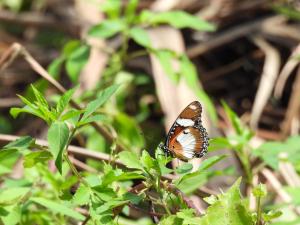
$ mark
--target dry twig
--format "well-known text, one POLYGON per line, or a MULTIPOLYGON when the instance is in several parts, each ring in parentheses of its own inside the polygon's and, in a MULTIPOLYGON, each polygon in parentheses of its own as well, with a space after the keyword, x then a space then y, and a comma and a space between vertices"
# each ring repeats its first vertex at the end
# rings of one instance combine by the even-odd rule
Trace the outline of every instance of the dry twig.
POLYGON ((266 56, 263 71, 258 89, 255 98, 252 110, 251 116, 250 125, 253 129, 257 129, 259 119, 262 113, 263 109, 267 103, 268 100, 271 95, 275 82, 276 78, 277 78, 280 66, 280 56, 277 50, 268 43, 261 37, 256 36, 253 40, 256 45, 262 49, 266 56))

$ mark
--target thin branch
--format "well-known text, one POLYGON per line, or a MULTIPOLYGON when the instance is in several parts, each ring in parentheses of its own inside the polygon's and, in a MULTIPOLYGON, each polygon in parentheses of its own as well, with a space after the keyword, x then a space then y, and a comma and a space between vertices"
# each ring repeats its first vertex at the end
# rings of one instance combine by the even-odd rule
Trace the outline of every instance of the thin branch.
POLYGON ((253 106, 251 115, 250 124, 251 128, 255 129, 258 127, 258 123, 264 108, 267 102, 271 95, 279 72, 280 66, 280 56, 278 51, 260 36, 255 36, 252 40, 265 54, 265 60, 263 70, 260 81, 259 86, 255 98, 253 106))
POLYGON ((69 158, 72 163, 78 168, 82 170, 85 170, 92 173, 96 173, 98 171, 92 167, 91 167, 79 160, 71 156, 69 158))

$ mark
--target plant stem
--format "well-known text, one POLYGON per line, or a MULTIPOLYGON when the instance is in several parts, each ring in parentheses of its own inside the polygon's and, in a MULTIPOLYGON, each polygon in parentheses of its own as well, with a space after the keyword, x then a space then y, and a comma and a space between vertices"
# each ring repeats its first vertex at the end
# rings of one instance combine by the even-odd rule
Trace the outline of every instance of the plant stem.
POLYGON ((252 179, 253 175, 251 169, 251 167, 249 161, 249 156, 246 154, 245 149, 241 149, 241 151, 237 152, 237 155, 239 159, 245 173, 246 177, 246 181, 248 185, 252 186, 252 179))
POLYGON ((145 50, 138 50, 140 51, 136 51, 130 54, 128 54, 126 61, 127 59, 127 61, 134 58, 146 55, 149 53, 145 50))
MULTIPOLYGON (((86 186, 88 186, 88 185, 84 179, 82 177, 76 168, 71 161, 68 155, 68 153, 69 152, 65 151, 64 158, 65 160, 68 164, 73 173, 80 181, 81 182, 86 186)), ((69 137, 68 142, 65 148, 65 149, 69 149, 68 148, 75 133, 77 128, 75 127, 72 131, 69 137)))
POLYGON ((167 205, 164 201, 162 196, 160 196, 160 201, 162 205, 166 211, 168 215, 171 215, 171 213, 167 205))
POLYGON ((261 208, 260 199, 262 198, 258 197, 257 198, 257 218, 256 225, 261 225, 261 208))

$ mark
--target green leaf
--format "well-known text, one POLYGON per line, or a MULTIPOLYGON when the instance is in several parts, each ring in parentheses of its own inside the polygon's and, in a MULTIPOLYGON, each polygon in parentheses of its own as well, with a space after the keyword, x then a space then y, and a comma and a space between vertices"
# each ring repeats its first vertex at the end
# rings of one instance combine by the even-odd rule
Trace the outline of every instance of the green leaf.
POLYGON ((1 169, 0 174, 5 174, 8 172, 12 171, 14 168, 15 163, 16 163, 19 158, 21 154, 19 153, 18 149, 13 148, 11 149, 7 148, 0 150, 0 164, 1 166, 0 171, 1 169))
POLYGON ((72 41, 68 41, 64 46, 63 51, 63 55, 64 57, 68 57, 77 49, 81 46, 81 42, 78 40, 70 40, 72 41))
POLYGON ((106 202, 96 209, 96 212, 99 214, 103 214, 104 212, 109 211, 117 207, 124 205, 128 203, 128 200, 124 201, 125 200, 113 200, 106 202))
POLYGON ((84 111, 85 110, 80 110, 70 109, 70 110, 63 114, 60 119, 61 119, 61 121, 69 120, 70 119, 75 118, 75 117, 79 119, 79 115, 83 113, 84 111))
POLYGON ((164 153, 160 147, 158 147, 155 152, 155 158, 158 164, 161 175, 163 175, 173 172, 173 170, 166 167, 167 164, 171 161, 172 161, 172 158, 170 157, 166 157, 165 153, 164 153))
POLYGON ((48 108, 49 106, 47 101, 43 96, 40 91, 38 91, 32 84, 31 87, 33 91, 35 97, 40 106, 45 106, 43 107, 48 108))
POLYGON ((100 8, 102 12, 106 13, 110 19, 115 19, 120 17, 120 12, 122 8, 122 4, 121 0, 107 0, 100 4, 100 8))
POLYGON ((116 191, 115 193, 114 189, 108 187, 104 187, 102 184, 101 186, 97 186, 93 187, 94 192, 101 200, 106 201, 110 201, 116 198, 117 198, 116 191))
POLYGON ((30 101, 23 97, 19 95, 18 96, 22 102, 26 104, 23 108, 12 108, 10 109, 10 113, 15 119, 19 114, 19 113, 23 112, 35 115, 35 116, 39 117, 44 120, 47 121, 47 119, 43 112, 39 109, 43 107, 42 105, 40 108, 36 105, 30 102, 30 101))
POLYGON ((74 195, 72 200, 75 205, 81 205, 79 206, 86 205, 88 204, 90 200, 91 192, 90 188, 86 186, 81 184, 74 195))
POLYGON ((62 67, 64 60, 65 62, 65 57, 63 56, 61 56, 53 60, 50 64, 47 69, 48 73, 53 77, 58 77, 62 67))
POLYGON ((215 31, 215 28, 216 29, 214 25, 201 19, 201 18, 192 15, 182 11, 176 11, 164 12, 156 13, 148 11, 147 12, 146 10, 141 13, 140 18, 141 23, 145 23, 153 25, 160 24, 168 24, 176 28, 189 28, 202 31, 215 31))
POLYGON ((237 134, 241 135, 243 134, 243 130, 246 129, 242 124, 242 123, 239 118, 236 114, 226 103, 227 102, 221 101, 224 109, 234 128, 237 134))
POLYGON ((12 149, 23 150, 27 149, 32 145, 35 143, 35 139, 31 138, 33 137, 27 136, 23 136, 25 137, 21 137, 17 139, 16 140, 11 142, 3 147, 3 148, 8 149, 12 149))
MULTIPOLYGON (((262 215, 263 221, 267 222, 271 222, 270 221, 275 219, 281 216, 283 213, 280 211, 270 210, 272 211, 270 211, 267 213, 263 213, 262 215)), ((272 225, 274 225, 273 222, 272 225)))
POLYGON ((67 216, 68 216, 77 220, 83 221, 85 218, 83 215, 74 210, 70 208, 69 208, 61 203, 54 202, 54 201, 43 198, 37 197, 33 197, 35 198, 31 198, 30 200, 38 204, 43 206, 51 211, 55 213, 61 214, 67 216))
POLYGON ((141 162, 143 166, 149 173, 151 169, 157 170, 155 171, 160 174, 160 168, 157 161, 154 160, 146 150, 143 150, 142 155, 140 159, 141 162))
POLYGON ((50 111, 49 108, 48 104, 44 98, 37 89, 35 89, 32 85, 32 89, 34 93, 35 97, 37 101, 33 101, 35 102, 33 103, 24 97, 23 97, 19 95, 18 96, 26 105, 25 107, 21 108, 11 108, 10 112, 13 117, 17 117, 20 112, 23 112, 35 115, 35 116, 39 117, 44 120, 49 124, 56 119, 55 116, 55 114, 50 111))
POLYGON ((198 169, 200 171, 204 171, 211 167, 218 162, 227 157, 227 155, 216 155, 218 156, 213 156, 203 161, 200 165, 198 169))
POLYGON ((117 19, 119 20, 105 20, 98 25, 92 27, 88 32, 89 35, 93 37, 104 38, 109 38, 124 30, 126 26, 123 20, 117 19))
POLYGON ((165 217, 160 220, 159 225, 182 225, 182 219, 179 218, 175 215, 172 215, 165 217))
POLYGON ((143 29, 138 27, 134 27, 130 29, 129 34, 132 39, 137 43, 142 46, 146 48, 151 48, 151 42, 148 33, 143 29))
POLYGON ((113 123, 113 125, 120 139, 125 146, 126 147, 131 149, 131 151, 138 153, 140 149, 144 146, 145 142, 144 138, 141 134, 141 130, 139 126, 137 121, 133 118, 124 113, 120 112, 119 113, 115 115, 113 123))
POLYGON ((218 196, 218 200, 214 202, 214 204, 208 207, 206 215, 203 216, 199 222, 199 224, 204 225, 213 225, 211 224, 218 225, 254 225, 254 222, 252 221, 251 212, 245 206, 241 198, 239 187, 241 179, 239 179, 226 193, 218 196))
POLYGON ((197 172, 189 173, 184 175, 175 182, 176 187, 184 193, 187 194, 191 193, 206 183, 208 179, 208 174, 207 172, 199 171, 195 171, 197 172))
POLYGON ((97 96, 97 99, 89 103, 86 107, 85 113, 83 115, 81 121, 84 121, 93 113, 109 99, 115 92, 118 89, 119 85, 113 85, 109 87, 100 92, 97 96))
POLYGON ((300 187, 286 187, 284 188, 291 197, 292 201, 292 203, 298 206, 300 205, 300 187))
POLYGON ((217 202, 218 198, 216 197, 218 196, 212 195, 209 196, 202 199, 210 205, 212 205, 217 202))
POLYGON ((138 4, 139 0, 130 0, 127 4, 125 11, 125 17, 129 24, 130 23, 131 23, 134 18, 138 4))
POLYGON ((182 210, 176 213, 177 217, 183 219, 182 224, 187 225, 199 225, 200 223, 200 217, 195 217, 195 214, 194 209, 182 209, 182 210))
POLYGON ((8 207, 3 207, 3 211, 4 210, 8 213, 3 216, 0 216, 1 220, 2 223, 6 225, 10 225, 21 224, 21 216, 22 212, 21 205, 20 205, 14 204, 16 205, 6 206, 8 207))
POLYGON ((135 172, 127 172, 119 174, 117 174, 113 171, 111 171, 102 178, 102 186, 106 186, 116 181, 124 181, 138 179, 145 179, 145 177, 140 174, 139 174, 135 172))
POLYGON ((103 121, 108 118, 104 115, 98 114, 97 115, 91 116, 86 119, 83 121, 79 121, 77 124, 77 126, 81 126, 85 125, 89 123, 103 121))
POLYGON ((176 168, 176 172, 179 174, 184 174, 189 172, 193 169, 193 165, 189 163, 185 163, 180 166, 176 168))
POLYGON ((155 50, 154 53, 156 57, 159 61, 164 71, 175 84, 177 84, 179 80, 179 76, 174 69, 174 65, 173 65, 172 61, 176 59, 176 54, 173 52, 169 50, 155 50))
POLYGON ((300 221, 300 218, 298 218, 292 219, 288 218, 284 221, 272 222, 271 225, 299 225, 300 221))
POLYGON ((2 189, 0 192, 0 206, 11 205, 16 203, 22 199, 30 190, 30 188, 24 187, 14 187, 16 188, 12 188, 2 189))
POLYGON ((38 163, 43 163, 51 159, 52 157, 51 153, 47 151, 35 151, 30 153, 26 155, 25 155, 23 164, 25 168, 30 168, 37 164, 38 163))
POLYGON ((209 140, 209 142, 208 151, 210 152, 218 150, 229 149, 231 148, 231 145, 228 139, 223 137, 216 137, 218 138, 213 138, 209 140))
POLYGON ((142 196, 140 196, 130 192, 128 192, 123 195, 124 200, 128 200, 133 204, 139 204, 142 200, 143 199, 142 196))
POLYGON ((68 142, 69 136, 69 130, 67 125, 63 122, 54 122, 51 126, 48 131, 48 135, 49 149, 53 156, 55 160, 55 164, 60 173, 62 173, 62 160, 63 152, 68 142))
POLYGON ((127 151, 123 151, 118 154, 119 156, 119 158, 122 163, 129 168, 137 169, 142 170, 144 169, 142 164, 141 162, 135 153, 127 151))
POLYGON ((287 149, 285 145, 283 143, 279 142, 266 142, 254 150, 252 151, 253 155, 257 156, 263 160, 264 162, 275 170, 278 170, 279 158, 278 158, 280 153, 285 151, 287 149))
POLYGON ((0 176, 6 174, 8 174, 12 172, 12 169, 9 168, 5 166, 0 164, 0 176))
POLYGON ((44 116, 39 112, 36 110, 34 110, 28 106, 24 106, 26 107, 20 108, 14 107, 10 109, 10 113, 14 119, 15 118, 18 117, 19 114, 22 113, 26 113, 34 115, 41 118, 41 119, 46 120, 44 116))
POLYGON ((300 20, 300 15, 299 11, 295 6, 295 8, 291 6, 286 5, 282 5, 278 4, 279 5, 273 5, 273 8, 276 12, 281 14, 285 16, 290 19, 292 19, 298 21, 300 20))
POLYGON ((68 57, 66 63, 66 70, 68 73, 69 77, 73 83, 76 83, 78 80, 79 75, 82 69, 86 64, 88 60, 90 53, 90 47, 86 45, 81 45, 72 52, 68 57))
POLYGON ((70 101, 76 89, 76 87, 72 89, 71 89, 64 93, 65 94, 61 96, 56 106, 56 111, 59 116, 64 110, 70 101))

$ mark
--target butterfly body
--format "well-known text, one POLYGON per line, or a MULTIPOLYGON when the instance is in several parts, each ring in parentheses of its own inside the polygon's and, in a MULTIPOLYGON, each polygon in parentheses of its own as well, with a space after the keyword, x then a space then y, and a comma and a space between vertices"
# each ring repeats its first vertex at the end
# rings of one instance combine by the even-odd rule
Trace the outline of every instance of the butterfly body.
POLYGON ((197 100, 191 103, 181 112, 168 133, 165 143, 161 147, 167 155, 178 158, 181 160, 186 161, 193 158, 199 158, 206 154, 209 140, 207 133, 205 129, 202 125, 201 117, 202 109, 201 105, 197 100))

